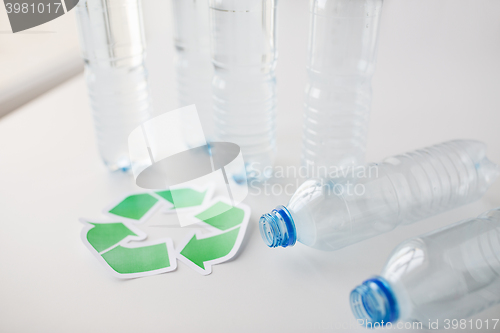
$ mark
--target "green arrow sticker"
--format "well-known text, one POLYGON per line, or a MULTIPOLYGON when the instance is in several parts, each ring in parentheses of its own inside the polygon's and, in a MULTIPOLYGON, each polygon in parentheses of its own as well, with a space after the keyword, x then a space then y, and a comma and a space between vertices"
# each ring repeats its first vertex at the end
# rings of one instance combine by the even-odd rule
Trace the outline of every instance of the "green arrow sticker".
POLYGON ((164 191, 154 192, 174 205, 171 209, 176 209, 197 206, 201 205, 203 202, 207 191, 200 192, 190 188, 183 189, 167 190, 164 191))
POLYGON ((243 220, 245 215, 244 210, 240 208, 234 207, 229 204, 219 201, 206 210, 202 212, 195 216, 195 217, 216 228, 220 230, 226 230, 236 226, 240 224, 243 220))
POLYGON ((208 234, 203 234, 199 231, 193 232, 189 234, 178 248, 177 258, 196 271, 204 275, 210 274, 212 270, 211 266, 228 260, 236 254, 240 246, 244 236, 250 215, 250 211, 248 207, 244 205, 240 205, 236 208, 220 197, 204 211, 195 216, 207 225, 214 227, 218 230, 208 234))
POLYGON ((191 240, 187 243, 180 253, 183 256, 204 270, 206 269, 204 263, 216 259, 226 256, 233 248, 239 233, 239 228, 236 228, 228 232, 206 238, 198 239, 196 234, 192 236, 191 240))
POLYGON ((218 197, 207 204, 207 200, 212 194, 214 187, 210 185, 201 190, 191 186, 162 191, 130 194, 103 211, 114 219, 106 221, 79 219, 84 225, 81 235, 82 241, 95 257, 115 276, 121 278, 137 278, 176 270, 177 258, 196 271, 204 275, 210 274, 214 265, 231 259, 237 252, 242 242, 250 216, 250 208, 244 205, 233 206, 226 197, 218 197), (184 214, 190 222, 199 224, 200 228, 189 232, 175 250, 171 238, 165 238, 153 241, 146 241, 147 235, 140 228, 138 222, 143 222, 153 215, 155 208, 169 205, 169 211, 188 209, 184 214))
POLYGON ((120 278, 133 278, 162 273, 175 270, 177 266, 173 244, 171 239, 163 239, 152 242, 145 242, 147 235, 140 230, 131 223, 127 222, 92 221, 85 219, 80 219, 85 226, 81 234, 82 239, 84 243, 106 268, 114 275, 120 278))
POLYGON ((103 259, 108 263, 111 268, 120 274, 126 274, 156 271, 170 267, 170 263, 167 244, 163 243, 153 245, 137 247, 124 247, 119 245, 102 254, 103 259))
POLYGON ((155 198, 155 197, 148 193, 142 193, 138 194, 133 194, 126 197, 116 204, 109 207, 105 209, 105 213, 120 217, 134 221, 140 221, 147 218, 153 211, 153 207, 158 203, 159 199, 155 198))
POLYGON ((190 186, 160 191, 157 191, 154 193, 172 205, 166 209, 166 212, 173 212, 185 209, 189 209, 203 205, 205 201, 211 197, 214 190, 213 184, 210 184, 208 187, 201 189, 190 186))
POLYGON ((101 252, 113 246, 123 240, 129 236, 135 236, 136 240, 141 238, 133 232, 122 223, 96 223, 88 222, 92 225, 95 226, 87 232, 86 237, 88 242, 97 252, 101 252))

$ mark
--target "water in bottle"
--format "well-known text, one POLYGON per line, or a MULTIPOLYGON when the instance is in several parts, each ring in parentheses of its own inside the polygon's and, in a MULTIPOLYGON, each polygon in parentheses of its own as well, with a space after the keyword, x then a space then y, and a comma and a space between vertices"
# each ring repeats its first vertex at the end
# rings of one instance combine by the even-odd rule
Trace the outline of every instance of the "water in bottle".
POLYGON ((355 316, 367 327, 388 326, 398 321, 421 323, 422 327, 436 329, 450 328, 485 329, 489 323, 489 329, 493 329, 494 322, 486 323, 482 321, 468 321, 464 319, 500 303, 500 207, 483 214, 476 218, 465 220, 424 235, 406 240, 396 247, 380 275, 365 281, 353 290, 350 297, 351 308, 355 316))
MULTIPOLYGON (((276 0, 210 0, 212 60, 215 68, 213 88, 216 139, 235 143, 240 146, 246 167, 247 180, 263 180, 270 176, 275 154, 275 110, 276 106, 275 89, 275 68, 277 56, 276 43, 276 0)), ((232 174, 233 179, 238 180, 238 174, 232 174)))
MULTIPOLYGON (((207 141, 213 141, 214 129, 212 94, 212 88, 211 84, 214 73, 210 52, 209 7, 208 0, 172 0, 174 21, 176 57, 175 62, 179 107, 195 104, 207 141)), ((194 126, 185 118, 183 131, 187 145, 191 147, 197 145, 192 140, 190 133, 194 126)))
POLYGON ((141 0, 80 0, 77 6, 77 15, 82 53, 85 63, 85 74, 91 107, 93 111, 94 120, 100 154, 104 162, 111 171, 121 170, 125 171, 129 169, 131 164, 128 153, 128 136, 132 130, 149 118, 150 108, 150 101, 145 62, 145 41, 143 31, 141 0))
POLYGON ((491 162, 486 156, 486 146, 480 142, 469 140, 455 140, 389 158, 378 164, 371 164, 365 167, 356 167, 354 172, 328 180, 312 179, 302 184, 293 196, 287 206, 279 206, 270 213, 264 214, 259 221, 261 235, 268 247, 291 246, 297 241, 317 249, 332 251, 389 231, 400 225, 409 224, 479 199, 494 181, 500 173, 499 166, 491 162))
POLYGON ((307 167, 310 177, 327 177, 321 173, 321 167, 363 165, 365 161, 366 140, 372 93, 371 82, 376 60, 377 36, 383 0, 310 0, 310 29, 307 66, 308 78, 305 96, 304 125, 302 155, 302 165, 307 167))

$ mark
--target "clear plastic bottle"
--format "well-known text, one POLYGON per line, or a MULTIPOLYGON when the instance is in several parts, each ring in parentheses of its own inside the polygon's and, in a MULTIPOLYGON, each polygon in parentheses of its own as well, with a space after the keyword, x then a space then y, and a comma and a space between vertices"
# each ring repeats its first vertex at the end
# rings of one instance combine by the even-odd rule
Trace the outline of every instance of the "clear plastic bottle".
MULTIPOLYGON (((216 139, 235 143, 240 146, 246 166, 247 180, 262 180, 269 177, 275 154, 275 110, 276 106, 275 89, 275 67, 277 58, 276 41, 276 0, 210 0, 212 58, 215 69, 213 88, 216 139)), ((238 175, 234 173, 233 178, 238 179, 238 175)))
POLYGON ((332 251, 389 231, 400 225, 408 224, 474 201, 482 196, 499 174, 499 167, 486 157, 486 146, 480 142, 468 140, 455 140, 385 159, 382 163, 353 168, 349 175, 339 177, 324 181, 312 179, 302 184, 293 196, 286 207, 280 206, 271 212, 262 216, 259 221, 261 236, 269 247, 287 247, 295 244, 296 240, 311 247, 323 250, 332 251))
MULTIPOLYGON (((195 104, 201 121, 205 136, 208 141, 213 141, 214 131, 212 92, 213 66, 210 51, 209 8, 208 0, 172 0, 175 35, 174 39, 177 55, 175 61, 177 86, 178 90, 179 107, 195 104)), ((187 127, 183 130, 188 147, 195 144, 190 141, 192 125, 186 121, 182 123, 187 127)))
POLYGON ((377 38, 383 0, 311 0, 310 13, 310 30, 307 67, 308 79, 305 96, 304 125, 302 155, 302 165, 307 167, 310 176, 325 177, 317 168, 335 165, 341 167, 365 164, 366 141, 372 93, 371 82, 376 60, 377 38))
POLYGON ((150 117, 150 99, 145 62, 145 40, 143 32, 141 0, 80 0, 77 6, 77 19, 80 35, 80 42, 85 63, 85 73, 91 107, 93 112, 100 154, 104 162, 111 171, 121 170, 126 172, 130 167, 130 161, 128 153, 128 136, 132 130, 150 117))
MULTIPOLYGON (((381 275, 368 280, 353 290, 350 297, 351 308, 355 316, 362 321, 364 326, 371 327, 400 321, 422 323, 422 327, 436 329, 451 328, 458 325, 463 329, 486 328, 486 324, 464 319, 500 303, 500 207, 485 213, 474 219, 468 219, 424 235, 406 240, 396 247, 382 271, 381 275)), ((488 329, 493 329, 494 321, 488 329)))

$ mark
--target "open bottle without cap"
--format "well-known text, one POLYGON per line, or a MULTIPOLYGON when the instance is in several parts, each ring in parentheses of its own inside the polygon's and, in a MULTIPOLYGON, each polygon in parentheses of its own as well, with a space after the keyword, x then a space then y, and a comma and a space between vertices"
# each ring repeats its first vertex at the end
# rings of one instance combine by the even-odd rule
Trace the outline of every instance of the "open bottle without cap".
POLYGON ((500 303, 500 207, 482 214, 477 218, 469 219, 405 241, 396 247, 380 275, 365 281, 351 292, 350 303, 355 317, 368 327, 375 327, 394 323, 398 321, 422 323, 422 328, 445 328, 453 319, 462 320, 500 303))
POLYGON ((311 179, 302 184, 293 196, 287 206, 280 206, 260 218, 259 225, 262 238, 269 247, 288 247, 294 245, 296 241, 317 249, 331 251, 347 246, 389 231, 400 225, 409 224, 479 199, 499 175, 500 168, 486 157, 486 146, 480 142, 469 140, 455 140, 389 158, 378 164, 371 164, 361 169, 363 173, 353 173, 356 177, 345 176, 329 179, 311 179))

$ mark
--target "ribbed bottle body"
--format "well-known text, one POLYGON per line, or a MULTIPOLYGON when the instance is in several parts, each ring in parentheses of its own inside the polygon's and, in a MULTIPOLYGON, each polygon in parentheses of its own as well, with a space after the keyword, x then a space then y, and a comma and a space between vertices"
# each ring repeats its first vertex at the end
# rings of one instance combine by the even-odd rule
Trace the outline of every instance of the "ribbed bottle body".
POLYGON ((240 146, 246 166, 246 172, 248 180, 262 180, 269 177, 275 154, 275 129, 276 93, 275 67, 277 58, 276 41, 276 0, 210 0, 212 58, 215 70, 212 88, 213 90, 215 121, 215 136, 217 140, 232 142, 240 146))
POLYGON ((474 201, 481 197, 498 176, 500 168, 486 157, 486 148, 483 143, 467 140, 458 140, 444 143, 386 159, 384 162, 356 168, 349 175, 355 177, 340 177, 328 180, 312 179, 305 182, 296 192, 286 207, 290 211, 297 229, 298 241, 310 246, 325 250, 334 250, 389 231, 401 224, 408 224, 474 201))
POLYGON ((461 320, 480 312, 485 309, 500 303, 500 207, 483 214, 476 218, 467 220, 442 228, 431 233, 410 239, 402 243, 394 250, 381 274, 391 284, 400 308, 400 320, 422 322, 423 327, 442 328, 451 327, 453 319, 461 320))
POLYGON ((85 73, 91 108, 92 108, 99 150, 103 161, 111 171, 121 170, 125 171, 130 168, 130 161, 128 153, 128 136, 132 130, 150 117, 150 97, 145 64, 145 42, 143 32, 142 13, 140 0, 83 0, 77 6, 77 19, 79 28, 82 53, 85 63, 85 73))
MULTIPOLYGON (((179 107, 195 104, 207 141, 213 141, 214 133, 213 106, 212 90, 213 68, 210 52, 209 2, 208 0, 172 0, 175 34, 174 39, 176 51, 175 63, 178 98, 179 107)), ((187 119, 184 123, 185 127, 183 131, 186 143, 190 146, 196 145, 190 138, 190 132, 194 126, 187 119)))
POLYGON ((363 165, 365 160, 366 141, 372 95, 371 80, 374 70, 376 58, 377 35, 382 7, 382 0, 351 1, 347 0, 312 0, 310 7, 310 30, 307 67, 308 81, 306 87, 303 126, 302 164, 310 169, 310 174, 325 177, 320 168, 347 167, 354 165, 363 165))

